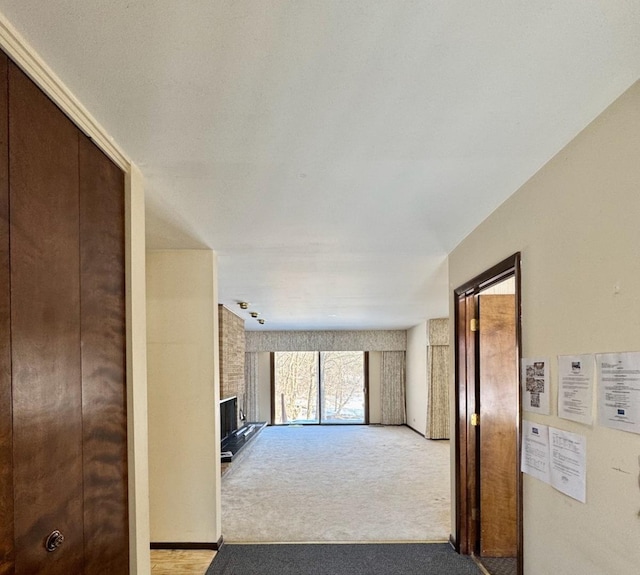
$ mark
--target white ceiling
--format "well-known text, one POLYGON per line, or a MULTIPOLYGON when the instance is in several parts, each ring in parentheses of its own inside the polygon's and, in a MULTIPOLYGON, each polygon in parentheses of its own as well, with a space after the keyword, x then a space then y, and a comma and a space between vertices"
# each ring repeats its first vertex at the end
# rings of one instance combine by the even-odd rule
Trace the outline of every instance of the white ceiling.
MULTIPOLYGON (((144 172, 148 195, 148 247, 212 247, 219 256, 219 300, 237 312, 236 300, 246 300, 267 319, 264 329, 401 329, 447 313, 447 253, 640 76, 640 0, 509 0, 297 0, 0 0, 0 10, 144 172)), ((263 329, 245 313, 248 329, 263 329)))

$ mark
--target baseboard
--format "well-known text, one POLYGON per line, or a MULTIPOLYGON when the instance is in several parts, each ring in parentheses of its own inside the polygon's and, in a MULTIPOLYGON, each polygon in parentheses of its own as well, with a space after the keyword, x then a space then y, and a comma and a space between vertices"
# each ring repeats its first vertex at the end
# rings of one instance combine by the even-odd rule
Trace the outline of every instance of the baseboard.
POLYGON ((419 435, 423 438, 428 439, 431 441, 448 441, 449 439, 448 437, 444 438, 427 438, 425 433, 423 433, 417 430, 407 423, 406 422, 405 426, 419 435))
POLYGON ((410 425, 409 424, 405 424, 405 426, 409 428, 411 430, 419 435, 423 438, 425 438, 425 434, 422 433, 414 428, 410 425))
POLYGON ((222 535, 217 542, 150 542, 150 549, 155 550, 212 550, 216 551, 220 549, 224 543, 222 535))
POLYGON ((456 552, 459 552, 455 539, 453 535, 454 534, 450 534, 449 539, 449 543, 456 552))

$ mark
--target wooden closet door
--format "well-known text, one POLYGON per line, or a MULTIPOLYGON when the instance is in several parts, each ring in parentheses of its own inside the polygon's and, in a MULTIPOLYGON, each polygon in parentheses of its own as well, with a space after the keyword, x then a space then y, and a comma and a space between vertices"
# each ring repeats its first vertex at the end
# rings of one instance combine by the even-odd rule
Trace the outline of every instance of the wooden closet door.
POLYGON ((518 544, 517 509, 517 476, 519 472, 517 454, 518 400, 518 372, 515 295, 479 295, 479 300, 480 444, 480 555, 484 557, 516 557, 518 544))
POLYGON ((13 523, 12 420, 11 367, 10 306, 9 234, 8 148, 8 130, 7 57, 0 51, 0 519, 0 575, 8 575, 13 574, 14 565, 13 552, 14 527, 13 523))
POLYGON ((82 410, 80 336, 78 133, 76 128, 61 112, 14 64, 9 63, 9 123, 11 311, 13 383, 13 418, 16 575, 83 574, 82 410), (54 530, 60 530, 66 539, 58 550, 48 553, 44 546, 45 537, 54 530))
POLYGON ((85 136, 81 134, 79 144, 80 190, 80 250, 82 373, 84 507, 85 571, 88 575, 125 575, 129 572, 128 549, 127 446, 126 395, 125 378, 125 301, 124 174, 85 136))

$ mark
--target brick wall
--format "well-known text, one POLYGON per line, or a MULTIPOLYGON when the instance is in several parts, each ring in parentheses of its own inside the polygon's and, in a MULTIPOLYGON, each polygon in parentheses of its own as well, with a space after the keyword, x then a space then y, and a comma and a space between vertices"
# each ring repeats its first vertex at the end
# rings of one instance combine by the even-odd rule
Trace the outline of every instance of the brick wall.
POLYGON ((239 408, 244 406, 244 400, 246 391, 244 367, 245 359, 245 339, 244 320, 223 306, 219 304, 219 339, 220 361, 220 395, 221 399, 232 396, 237 394, 239 408))

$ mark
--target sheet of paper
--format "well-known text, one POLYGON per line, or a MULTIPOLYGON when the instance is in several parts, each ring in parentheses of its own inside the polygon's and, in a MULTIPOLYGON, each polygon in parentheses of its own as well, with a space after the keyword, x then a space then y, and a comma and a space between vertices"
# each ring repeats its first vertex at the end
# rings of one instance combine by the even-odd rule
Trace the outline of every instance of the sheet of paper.
POLYGON ((640 352, 630 352, 628 353, 600 354, 596 356, 598 379, 598 387, 599 423, 604 426, 640 434, 640 352))
POLYGON ((594 357, 589 355, 558 356, 558 413, 559 417, 571 420, 588 425, 593 423, 593 389, 594 357))
POLYGON ((522 372, 522 386, 523 408, 527 411, 549 415, 550 413, 550 400, 549 362, 548 358, 534 358, 524 359, 523 357, 521 366, 522 372))
POLYGON ((550 483, 549 434, 548 426, 535 423, 523 419, 522 424, 523 436, 521 471, 547 483, 550 483))
POLYGON ((551 459, 551 485, 559 491, 581 502, 586 503, 586 437, 584 436, 549 427, 551 459))

